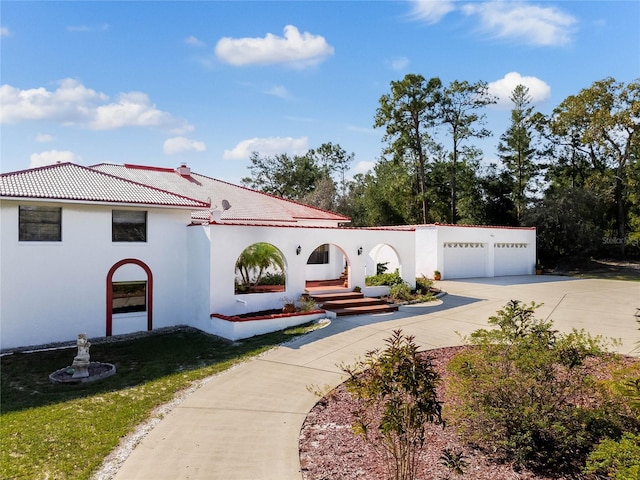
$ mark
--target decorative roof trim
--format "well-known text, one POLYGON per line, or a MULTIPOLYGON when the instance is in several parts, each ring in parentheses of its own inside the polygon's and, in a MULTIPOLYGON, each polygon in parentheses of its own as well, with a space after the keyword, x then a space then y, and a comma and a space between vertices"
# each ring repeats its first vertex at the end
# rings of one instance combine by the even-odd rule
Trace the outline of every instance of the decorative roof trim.
POLYGON ((516 230, 536 230, 536 227, 526 227, 522 226, 520 227, 510 226, 488 225, 482 225, 460 224, 455 224, 437 223, 438 222, 430 224, 418 224, 413 227, 448 227, 471 228, 484 228, 493 229, 516 230))
POLYGON ((198 223, 192 222, 188 227, 203 226, 244 227, 263 227, 286 228, 309 229, 343 230, 364 231, 386 231, 409 232, 415 231, 415 229, 410 227, 406 228, 392 227, 357 227, 335 226, 303 225, 296 224, 292 225, 267 224, 263 223, 227 223, 223 222, 219 223, 215 222, 209 223, 198 223))

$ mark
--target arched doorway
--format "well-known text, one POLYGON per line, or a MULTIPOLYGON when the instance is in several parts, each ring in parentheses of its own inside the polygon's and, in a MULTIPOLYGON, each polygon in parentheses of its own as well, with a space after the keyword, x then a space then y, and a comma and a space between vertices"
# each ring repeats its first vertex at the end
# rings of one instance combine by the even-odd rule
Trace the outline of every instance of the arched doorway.
POLYGON ((335 244, 325 243, 315 248, 310 254, 307 259, 305 271, 305 282, 307 290, 317 288, 347 288, 350 284, 350 262, 344 250, 339 246, 335 244))
POLYGON ((124 311, 144 311, 140 308, 143 306, 147 317, 147 330, 151 331, 153 327, 152 315, 153 311, 153 278, 151 270, 145 263, 137 259, 129 258, 120 261, 113 265, 107 274, 106 285, 106 336, 111 336, 113 331, 113 317, 115 308, 117 313, 124 311), (127 282, 117 282, 114 293, 114 284, 113 279, 114 275, 119 268, 128 264, 136 265, 142 268, 146 274, 146 280, 142 281, 138 280, 127 282), (132 305, 114 306, 114 298, 118 298, 123 291, 123 296, 127 295, 126 291, 130 292, 130 297, 132 305))

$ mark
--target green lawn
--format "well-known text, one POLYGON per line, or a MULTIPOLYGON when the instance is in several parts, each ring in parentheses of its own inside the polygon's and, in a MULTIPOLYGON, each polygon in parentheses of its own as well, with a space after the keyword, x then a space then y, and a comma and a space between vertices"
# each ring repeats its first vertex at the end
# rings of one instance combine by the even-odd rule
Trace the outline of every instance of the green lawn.
POLYGON ((305 332, 312 328, 299 327, 233 343, 191 330, 154 334, 138 339, 92 345, 91 360, 116 364, 117 374, 99 382, 74 385, 54 385, 47 380, 50 373, 71 364, 76 352, 75 348, 35 353, 18 353, 1 358, 0 423, 0 479, 89 479, 100 465, 104 457, 117 446, 121 438, 150 416, 153 409, 171 400, 177 392, 190 386, 194 381, 219 372, 305 332))

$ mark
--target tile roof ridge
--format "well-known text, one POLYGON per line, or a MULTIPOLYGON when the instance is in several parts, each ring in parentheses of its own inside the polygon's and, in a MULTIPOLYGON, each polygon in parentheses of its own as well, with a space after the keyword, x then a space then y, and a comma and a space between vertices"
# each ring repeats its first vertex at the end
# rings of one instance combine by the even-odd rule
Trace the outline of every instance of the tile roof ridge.
POLYGON ((202 205, 203 208, 211 208, 211 202, 205 202, 176 193, 161 189, 156 187, 131 180, 98 170, 94 168, 81 165, 71 162, 64 162, 13 172, 9 172, 0 176, 4 177, 10 175, 18 175, 36 171, 49 170, 68 166, 74 168, 91 172, 96 175, 112 178, 120 181, 167 194, 198 204, 202 205))
MULTIPOLYGON (((309 208, 322 213, 330 214, 340 218, 336 221, 351 221, 351 218, 328 210, 306 204, 290 199, 283 198, 267 192, 264 192, 216 178, 195 172, 191 170, 190 177, 199 177, 221 183, 265 196, 274 199, 294 204, 302 207, 309 208)), ((126 163, 122 165, 107 163, 95 165, 112 165, 118 167, 152 171, 167 173, 175 173, 179 174, 175 169, 164 167, 158 167, 141 165, 129 164, 126 163)), ((308 218, 306 217, 293 216, 296 218, 308 218)))
MULTIPOLYGON (((81 167, 81 166, 72 162, 60 162, 62 163, 57 163, 19 170, 10 172, 0 173, 0 177, 4 177, 6 176, 23 174, 29 172, 39 171, 56 168, 68 165, 77 166, 81 167)), ((83 168, 89 168, 88 166, 83 168)))
MULTIPOLYGON (((194 176, 194 175, 198 176, 219 182, 235 187, 239 188, 262 195, 278 200, 283 201, 322 212, 331 214, 340 217, 346 221, 351 221, 351 218, 331 211, 310 205, 294 200, 281 197, 274 194, 253 189, 243 185, 239 185, 226 181, 211 177, 201 174, 192 172, 191 175, 194 176)), ((297 217, 300 218, 305 218, 303 217, 297 217)))

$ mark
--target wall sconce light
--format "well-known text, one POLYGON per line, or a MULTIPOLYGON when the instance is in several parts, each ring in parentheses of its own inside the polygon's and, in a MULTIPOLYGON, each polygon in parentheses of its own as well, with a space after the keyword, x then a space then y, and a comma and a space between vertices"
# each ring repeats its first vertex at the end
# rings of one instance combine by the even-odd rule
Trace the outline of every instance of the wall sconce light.
POLYGON ((360 246, 357 250, 357 254, 360 256, 362 253, 363 252, 363 248, 361 247, 360 246))
POLYGON ((302 250, 300 244, 296 249, 296 255, 300 255, 301 251, 302 250))

